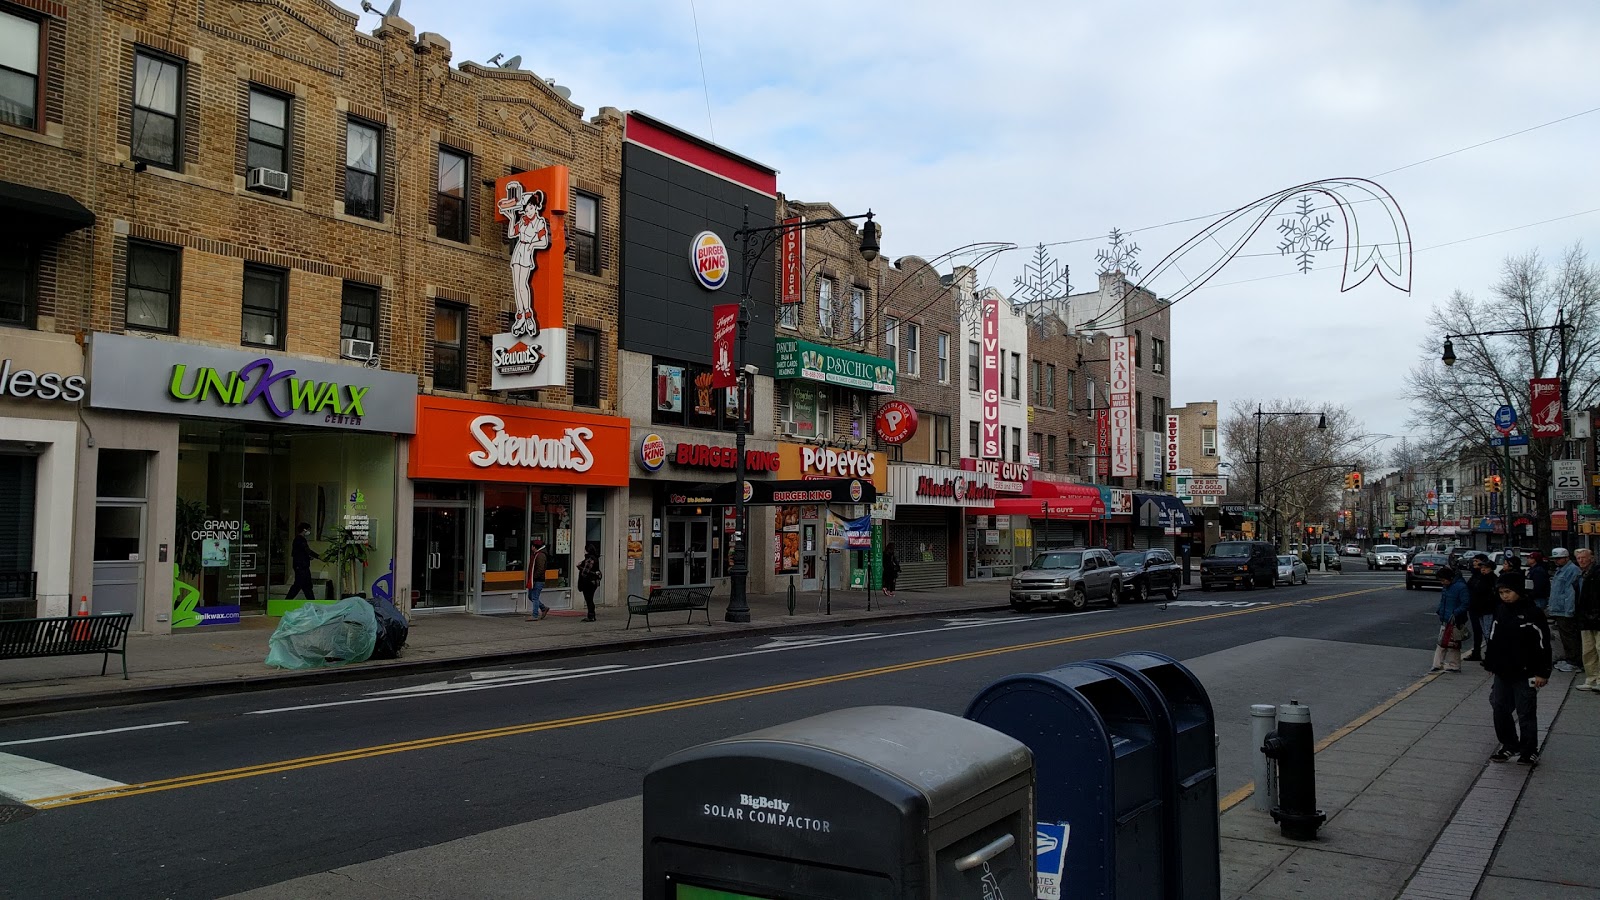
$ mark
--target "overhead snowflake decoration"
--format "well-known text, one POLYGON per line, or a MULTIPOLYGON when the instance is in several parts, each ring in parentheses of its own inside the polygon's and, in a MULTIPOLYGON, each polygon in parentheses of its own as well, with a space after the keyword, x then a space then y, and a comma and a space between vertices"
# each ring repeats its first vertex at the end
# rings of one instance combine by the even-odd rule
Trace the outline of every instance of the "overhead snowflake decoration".
POLYGON ((1283 256, 1295 254, 1300 273, 1308 273, 1313 269, 1315 252, 1331 249, 1334 239, 1328 232, 1333 223, 1332 215, 1325 212, 1313 219, 1316 210, 1310 195, 1303 195, 1299 198, 1297 216, 1283 219, 1277 228, 1285 239, 1277 246, 1283 256))
POLYGON ((1124 273, 1134 276, 1138 275, 1142 267, 1135 259, 1140 251, 1138 245, 1126 241, 1126 237, 1121 233, 1119 228, 1114 228, 1109 233, 1110 247, 1096 252, 1096 260, 1100 263, 1099 274, 1124 273))
POLYGON ((1024 265, 1024 273, 1013 278, 1017 289, 1011 302, 1026 314, 1030 323, 1035 326, 1041 339, 1050 337, 1052 322, 1065 325, 1067 318, 1067 302, 1072 290, 1070 282, 1070 268, 1051 258, 1042 243, 1037 246, 1033 259, 1024 265))
POLYGON ((957 302, 959 320, 965 323, 971 337, 978 338, 982 337, 983 303, 980 291, 967 291, 963 285, 959 291, 957 302))

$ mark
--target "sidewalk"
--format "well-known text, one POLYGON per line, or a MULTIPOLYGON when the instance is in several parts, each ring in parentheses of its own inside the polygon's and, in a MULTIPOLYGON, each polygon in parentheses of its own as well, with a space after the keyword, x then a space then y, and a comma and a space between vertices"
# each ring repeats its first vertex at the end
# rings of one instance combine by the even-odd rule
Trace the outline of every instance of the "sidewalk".
POLYGON ((1570 676, 1558 674, 1540 694, 1541 727, 1547 740, 1542 764, 1535 771, 1513 763, 1491 764, 1486 760, 1496 745, 1488 705, 1489 675, 1471 666, 1464 674, 1432 676, 1376 715, 1322 739, 1316 761, 1318 804, 1329 816, 1315 841, 1299 842, 1284 838, 1266 812, 1255 809, 1253 796, 1222 815, 1223 896, 1272 900, 1337 896, 1344 900, 1480 898, 1487 900, 1551 900, 1595 896, 1600 886, 1600 864, 1591 851, 1593 791, 1600 787, 1599 698, 1570 690, 1570 676))
POLYGON ((170 635, 133 634, 128 638, 128 681, 120 679, 119 661, 113 658, 102 678, 97 655, 0 661, 0 719, 60 710, 153 701, 200 694, 264 689, 301 683, 381 677, 439 669, 468 660, 494 664, 723 639, 743 633, 755 634, 855 621, 881 621, 1005 608, 1008 580, 1001 579, 929 591, 899 591, 893 598, 874 591, 869 612, 865 592, 833 591, 830 614, 824 612, 828 601, 821 592, 797 592, 794 616, 787 614, 787 593, 750 595, 751 623, 734 624, 723 621, 727 600, 726 589, 713 596, 709 618, 698 611, 687 625, 688 613, 655 614, 648 630, 643 617, 635 616, 629 628, 626 607, 599 607, 596 623, 582 622, 582 611, 558 610, 539 622, 524 621, 524 615, 484 616, 455 613, 413 613, 407 646, 400 659, 294 672, 268 668, 264 663, 269 638, 279 619, 257 618, 238 626, 192 629, 170 635))

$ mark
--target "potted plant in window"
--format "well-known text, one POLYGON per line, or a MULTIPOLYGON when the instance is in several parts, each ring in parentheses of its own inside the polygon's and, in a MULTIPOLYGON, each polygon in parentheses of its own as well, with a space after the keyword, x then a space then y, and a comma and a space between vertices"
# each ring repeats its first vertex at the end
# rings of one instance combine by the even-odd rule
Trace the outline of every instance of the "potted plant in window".
POLYGON ((322 552, 322 559, 336 569, 338 580, 337 586, 340 598, 357 597, 365 598, 365 592, 360 590, 362 583, 361 570, 367 566, 367 555, 370 545, 363 540, 356 539, 350 529, 342 529, 331 533, 324 538, 328 545, 322 552))

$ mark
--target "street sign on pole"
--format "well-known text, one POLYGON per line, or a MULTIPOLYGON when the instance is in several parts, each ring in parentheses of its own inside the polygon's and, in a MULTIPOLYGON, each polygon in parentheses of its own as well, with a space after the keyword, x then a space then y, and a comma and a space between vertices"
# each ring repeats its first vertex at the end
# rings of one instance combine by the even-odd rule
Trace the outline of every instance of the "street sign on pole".
POLYGON ((1585 499, 1586 491, 1583 482, 1583 465, 1581 460, 1564 460, 1552 460, 1552 473, 1553 497, 1556 502, 1581 501, 1585 499))
POLYGON ((1496 428, 1503 435, 1508 434, 1515 427, 1517 420, 1516 412, 1513 407, 1507 404, 1499 407, 1494 414, 1493 421, 1496 428))

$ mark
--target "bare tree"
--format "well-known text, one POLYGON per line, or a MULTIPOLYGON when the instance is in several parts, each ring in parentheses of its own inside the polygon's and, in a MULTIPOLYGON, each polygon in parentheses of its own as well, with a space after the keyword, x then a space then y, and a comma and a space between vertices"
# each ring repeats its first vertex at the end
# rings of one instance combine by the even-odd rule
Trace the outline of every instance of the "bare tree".
POLYGON ((1269 400, 1246 399, 1234 401, 1222 426, 1223 447, 1232 466, 1230 502, 1252 504, 1256 496, 1257 408, 1270 412, 1302 412, 1310 415, 1286 416, 1263 416, 1260 423, 1260 493, 1263 510, 1280 537, 1296 522, 1330 522, 1338 504, 1345 474, 1362 466, 1363 460, 1354 455, 1359 448, 1360 423, 1347 408, 1333 403, 1313 404, 1299 398, 1276 398, 1269 400), (1325 417, 1326 428, 1318 428, 1319 417, 1325 417))
POLYGON ((1505 475, 1505 498, 1516 498, 1522 509, 1530 511, 1541 543, 1548 539, 1550 460, 1566 457, 1569 449, 1564 439, 1531 440, 1527 456, 1513 458, 1508 469, 1502 453, 1488 445, 1497 434, 1491 421, 1495 410, 1504 403, 1527 415, 1530 379, 1562 375, 1567 383, 1569 410, 1587 411, 1600 397, 1596 366, 1600 361, 1600 267, 1591 262, 1581 245, 1572 246, 1551 271, 1537 251, 1504 259, 1500 277, 1483 299, 1459 289, 1432 310, 1428 321, 1436 333, 1428 336, 1421 348, 1422 361, 1407 375, 1407 396, 1413 402, 1411 424, 1426 431, 1430 446, 1465 459, 1497 463, 1505 475), (1464 336, 1453 340, 1456 364, 1446 367, 1440 361, 1443 335, 1489 331, 1521 332, 1494 336, 1464 336), (1559 372, 1562 339, 1566 344, 1566 372, 1559 372), (1570 326, 1564 335, 1550 328, 1562 319, 1570 326))

